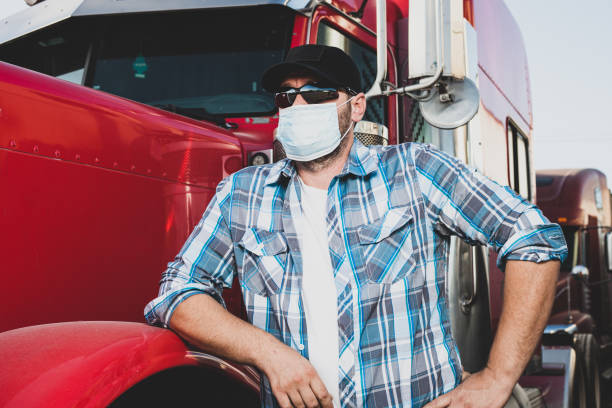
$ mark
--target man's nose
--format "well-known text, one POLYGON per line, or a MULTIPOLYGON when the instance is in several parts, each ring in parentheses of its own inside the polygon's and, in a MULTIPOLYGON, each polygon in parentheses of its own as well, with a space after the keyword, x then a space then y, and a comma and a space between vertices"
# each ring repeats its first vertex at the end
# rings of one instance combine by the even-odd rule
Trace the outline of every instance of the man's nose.
POLYGON ((299 105, 304 105, 308 103, 304 99, 301 94, 298 94, 292 106, 299 105))

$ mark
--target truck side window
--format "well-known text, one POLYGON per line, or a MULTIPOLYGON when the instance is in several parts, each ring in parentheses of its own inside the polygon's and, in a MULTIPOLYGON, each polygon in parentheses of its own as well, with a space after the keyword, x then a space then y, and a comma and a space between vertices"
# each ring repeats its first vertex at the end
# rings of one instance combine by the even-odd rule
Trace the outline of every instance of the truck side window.
POLYGON ((81 33, 88 29, 79 25, 62 24, 57 24, 33 34, 9 43, 0 47, 0 60, 35 71, 39 72, 78 84, 82 84, 85 63, 90 44, 88 40, 81 33), (84 30, 79 33, 79 29, 84 30))
POLYGON ((509 163, 510 169, 510 186, 519 194, 528 200, 532 200, 530 173, 529 151, 527 138, 512 121, 508 121, 507 136, 508 134, 508 146, 510 159, 509 163))
MULTIPOLYGON (((344 51, 353 58, 360 72, 361 76, 363 91, 367 91, 373 83, 376 76, 377 65, 376 58, 376 51, 369 48, 328 25, 323 22, 319 25, 317 37, 317 43, 337 47, 344 51)), ((370 121, 383 124, 387 123, 387 106, 386 98, 372 99, 367 101, 367 109, 363 120, 370 121)))

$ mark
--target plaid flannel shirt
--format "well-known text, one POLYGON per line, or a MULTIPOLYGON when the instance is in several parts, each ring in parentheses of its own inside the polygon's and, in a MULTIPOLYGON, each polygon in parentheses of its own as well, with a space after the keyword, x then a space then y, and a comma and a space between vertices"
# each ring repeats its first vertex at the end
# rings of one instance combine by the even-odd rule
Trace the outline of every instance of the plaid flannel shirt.
MULTIPOLYGON (((445 282, 449 236, 454 234, 469 242, 491 245, 498 250, 498 265, 503 269, 506 260, 544 261, 565 258, 567 252, 563 235, 558 225, 550 223, 534 205, 431 146, 410 143, 385 147, 363 145, 356 139, 343 171, 333 179, 328 189, 327 216, 328 242, 337 291, 339 355, 338 379, 342 407, 418 407, 458 386, 462 371, 458 349, 451 335, 445 282)), ((294 220, 301 215, 300 185, 293 162, 286 159, 275 164, 245 168, 222 181, 202 218, 178 255, 162 276, 159 296, 147 305, 145 313, 148 322, 166 327, 177 305, 194 294, 206 293, 223 303, 221 292, 238 276, 249 321, 308 358, 307 330, 301 295, 302 261, 294 220)), ((262 407, 277 407, 268 379, 262 375, 262 407)))

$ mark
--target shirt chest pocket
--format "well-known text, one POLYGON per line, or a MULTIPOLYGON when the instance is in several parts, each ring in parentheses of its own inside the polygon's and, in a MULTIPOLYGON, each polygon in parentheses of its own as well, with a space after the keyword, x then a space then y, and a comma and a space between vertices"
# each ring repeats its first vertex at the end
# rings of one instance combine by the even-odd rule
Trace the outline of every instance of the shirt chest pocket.
POLYGON ((281 232, 274 232, 252 228, 248 228, 238 244, 243 248, 241 280, 243 285, 256 294, 264 296, 270 296, 276 294, 280 291, 288 260, 288 252, 286 240, 284 236, 281 232))
POLYGON ((370 282, 381 284, 388 284, 396 282, 406 277, 416 266, 414 242, 413 238, 414 230, 413 216, 408 207, 392 208, 382 217, 370 224, 362 226, 358 231, 359 240, 363 251, 367 277, 370 282))

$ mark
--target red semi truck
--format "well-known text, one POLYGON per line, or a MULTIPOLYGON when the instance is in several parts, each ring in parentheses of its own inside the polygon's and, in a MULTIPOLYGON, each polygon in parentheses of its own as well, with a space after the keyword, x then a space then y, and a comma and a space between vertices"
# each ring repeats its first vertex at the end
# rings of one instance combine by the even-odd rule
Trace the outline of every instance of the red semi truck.
MULTIPOLYGON (((355 59, 368 93, 368 111, 356 131, 364 143, 426 142, 434 144, 534 202, 535 173, 531 164, 532 114, 526 57, 519 29, 502 0, 435 0, 226 1, 182 0, 164 1, 28 0, 32 7, 0 21, 0 189, 4 201, 0 210, 3 316, 0 320, 0 406, 73 406, 180 405, 203 396, 213 406, 258 406, 258 371, 195 350, 168 330, 143 325, 142 308, 156 294, 159 277, 198 221, 220 180, 243 167, 278 160, 280 152, 274 149, 273 133, 279 119, 270 94, 262 90, 259 81, 264 68, 282 60, 288 48, 312 42, 340 47, 355 59)), ((451 240, 448 276, 448 294, 453 333, 466 371, 482 369, 500 316, 503 275, 496 267, 494 251, 451 240)), ((564 348, 550 361, 539 351, 507 406, 537 406, 543 400, 551 407, 568 407, 577 394, 568 379, 583 375, 570 363, 572 351, 564 348)), ((223 294, 228 308, 234 314, 245 317, 237 282, 223 294)))

